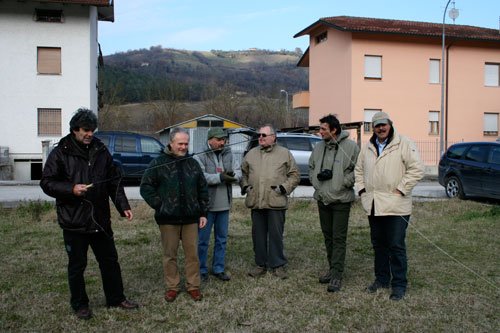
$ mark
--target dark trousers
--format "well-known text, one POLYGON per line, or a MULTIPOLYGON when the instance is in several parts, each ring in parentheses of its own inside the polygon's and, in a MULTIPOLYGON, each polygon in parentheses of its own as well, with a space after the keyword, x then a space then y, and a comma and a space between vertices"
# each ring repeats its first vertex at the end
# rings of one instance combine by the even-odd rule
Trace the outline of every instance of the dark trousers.
POLYGON ((375 256, 374 268, 376 280, 383 284, 391 284, 392 288, 402 291, 406 291, 407 283, 407 260, 405 239, 407 226, 410 216, 376 216, 370 215, 369 220, 371 235, 371 240, 375 256))
POLYGON ((123 286, 120 266, 118 262, 118 256, 113 239, 101 232, 89 234, 84 234, 72 232, 64 230, 63 235, 66 250, 68 257, 68 278, 71 297, 70 302, 72 307, 75 311, 84 307, 88 307, 89 301, 85 287, 84 272, 87 265, 87 254, 89 245, 92 248, 100 269, 103 287, 107 305, 112 306, 117 305, 126 299, 123 292, 123 286))
POLYGON ((252 235, 255 258, 255 264, 262 267, 275 268, 288 264, 284 252, 284 247, 283 236, 286 210, 260 209, 254 209, 251 211, 252 223, 252 235))
POLYGON ((341 279, 343 274, 346 252, 346 244, 348 225, 351 203, 332 203, 328 205, 324 205, 322 202, 318 201, 318 206, 321 229, 324 237, 324 240, 330 271, 335 279, 341 279))

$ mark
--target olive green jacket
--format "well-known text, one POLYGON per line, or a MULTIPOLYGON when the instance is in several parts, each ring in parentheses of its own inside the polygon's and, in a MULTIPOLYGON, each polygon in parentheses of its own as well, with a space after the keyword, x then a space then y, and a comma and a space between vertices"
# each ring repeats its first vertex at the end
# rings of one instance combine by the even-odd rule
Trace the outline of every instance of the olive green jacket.
POLYGON ((355 142, 349 139, 349 133, 342 130, 336 140, 324 141, 318 142, 315 146, 309 160, 309 179, 315 190, 314 194, 314 198, 326 205, 333 203, 345 203, 355 201, 355 196, 353 188, 354 184, 354 170, 359 152, 359 148, 355 142), (332 179, 322 181, 318 180, 317 175, 323 169, 328 169, 332 170, 332 179))

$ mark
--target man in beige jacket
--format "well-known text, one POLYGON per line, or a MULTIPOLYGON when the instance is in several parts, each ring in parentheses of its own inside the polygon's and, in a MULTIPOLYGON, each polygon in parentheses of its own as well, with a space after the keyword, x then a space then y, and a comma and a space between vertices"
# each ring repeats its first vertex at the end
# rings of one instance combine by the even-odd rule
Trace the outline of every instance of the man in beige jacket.
POLYGON ((245 205, 251 209, 252 225, 252 236, 256 267, 249 272, 250 276, 257 277, 265 274, 269 268, 275 276, 283 279, 287 278, 285 267, 287 260, 284 253, 283 238, 285 219, 285 213, 288 206, 288 196, 296 187, 300 180, 300 174, 295 161, 289 150, 276 144, 276 137, 274 128, 270 125, 264 125, 259 130, 259 145, 248 152, 241 165, 242 175, 241 187, 242 193, 246 194, 245 205))
POLYGON ((377 112, 372 119, 374 133, 369 142, 362 149, 355 168, 355 189, 361 197, 361 202, 369 220, 371 235, 371 240, 375 256, 374 268, 375 274, 375 281, 366 289, 372 293, 381 288, 392 288, 390 299, 396 301, 400 300, 405 296, 407 285, 407 262, 405 236, 412 209, 412 189, 423 176, 424 168, 414 143, 407 138, 399 135, 394 129, 393 124, 388 114, 384 112, 377 112))

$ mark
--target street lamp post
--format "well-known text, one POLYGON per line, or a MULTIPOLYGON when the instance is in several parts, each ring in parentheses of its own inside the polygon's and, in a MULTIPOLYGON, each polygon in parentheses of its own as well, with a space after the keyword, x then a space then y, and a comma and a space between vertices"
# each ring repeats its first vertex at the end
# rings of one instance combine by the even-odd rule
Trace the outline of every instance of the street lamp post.
POLYGON ((285 93, 286 101, 286 112, 290 111, 289 110, 288 104, 289 102, 288 97, 288 93, 287 91, 282 89, 281 91, 280 89, 280 93, 285 93))
MULTIPOLYGON (((440 120, 440 157, 444 154, 445 147, 444 136, 444 121, 445 117, 444 112, 445 88, 445 45, 445 20, 447 9, 449 5, 452 0, 448 0, 445 9, 443 13, 442 34, 442 47, 441 70, 441 107, 440 111, 441 115, 440 120)), ((454 7, 450 13, 453 20, 458 16, 458 11, 454 7)))

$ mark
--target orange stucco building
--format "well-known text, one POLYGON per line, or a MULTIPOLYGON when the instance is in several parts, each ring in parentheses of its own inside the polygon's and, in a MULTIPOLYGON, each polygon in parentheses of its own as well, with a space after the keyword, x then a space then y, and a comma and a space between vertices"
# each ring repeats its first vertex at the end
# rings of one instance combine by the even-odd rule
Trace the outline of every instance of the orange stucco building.
MULTIPOLYGON (((436 142, 440 139, 441 107, 442 24, 432 23, 340 16, 320 19, 295 35, 294 37, 309 35, 309 47, 299 62, 298 66, 309 67, 309 124, 316 125, 320 117, 329 113, 336 114, 342 123, 362 121, 369 122, 374 113, 381 110, 389 113, 398 131, 418 142, 436 142)), ((459 141, 492 141, 498 137, 500 106, 500 34, 498 30, 458 25, 446 25, 444 114, 445 118, 443 136, 447 145, 459 141)), ((370 123, 364 123, 361 141, 366 142, 371 134, 370 123)), ((302 91, 296 100, 303 104, 307 98, 302 91)), ((432 164, 436 160, 434 152, 426 164, 432 164)))

